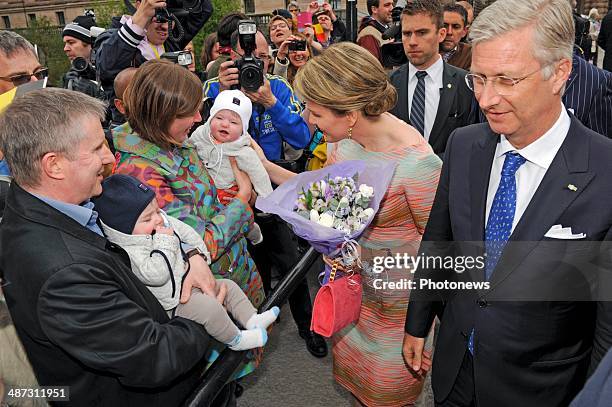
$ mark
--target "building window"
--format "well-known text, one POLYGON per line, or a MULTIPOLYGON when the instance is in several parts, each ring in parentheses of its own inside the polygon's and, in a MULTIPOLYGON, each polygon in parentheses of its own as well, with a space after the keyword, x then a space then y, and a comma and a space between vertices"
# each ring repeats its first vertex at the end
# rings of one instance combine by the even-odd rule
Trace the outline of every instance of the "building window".
POLYGON ((337 10, 341 8, 340 0, 330 0, 329 2, 332 8, 332 9, 337 10))
POLYGON ((9 29, 11 28, 11 24, 10 17, 8 16, 2 16, 2 19, 4 24, 4 28, 9 29))
POLYGON ((255 11, 255 4, 254 0, 244 0, 245 13, 254 13, 255 11))
POLYGON ((65 20, 64 12, 59 11, 61 12, 56 12, 57 22, 58 20, 58 25, 63 27, 64 26, 66 25, 65 20))
POLYGON ((30 14, 28 14, 28 18, 31 23, 37 22, 36 21, 36 14, 32 13, 30 14))

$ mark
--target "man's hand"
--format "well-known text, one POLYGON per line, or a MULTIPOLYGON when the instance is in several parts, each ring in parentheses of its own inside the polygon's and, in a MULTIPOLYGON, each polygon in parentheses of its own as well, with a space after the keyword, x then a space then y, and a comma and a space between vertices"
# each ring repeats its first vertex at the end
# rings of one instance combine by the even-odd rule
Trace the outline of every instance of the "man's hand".
POLYGON ((225 90, 229 90, 233 85, 239 85, 239 70, 234 65, 234 61, 226 61, 220 65, 219 70, 219 87, 220 92, 225 90))
POLYGON ((143 29, 147 28, 155 14, 155 9, 160 8, 165 8, 167 3, 163 0, 142 0, 135 13, 132 18, 132 22, 143 29))
POLYGON ((308 6, 308 10, 307 11, 313 14, 317 12, 319 9, 319 5, 317 1, 315 0, 316 1, 311 1, 308 6))
POLYGON ((431 369, 431 352, 427 351, 424 351, 425 338, 414 337, 407 333, 405 333, 402 352, 405 361, 415 374, 423 376, 431 369))
POLYGON ((243 89, 243 91, 248 98, 254 103, 262 104, 266 109, 272 108, 276 103, 277 99, 273 94, 271 90, 270 83, 267 78, 264 78, 264 83, 258 90, 254 92, 250 92, 243 89))
POLYGON ((199 255, 195 255, 190 258, 189 261, 190 268, 183 282, 180 300, 180 303, 185 303, 190 299, 192 288, 198 288, 205 294, 215 298, 217 297, 219 293, 216 281, 205 259, 199 255))
POLYGON ((244 172, 238 168, 235 157, 229 157, 230 162, 236 181, 238 187, 238 191, 235 197, 239 199, 244 203, 248 205, 252 190, 252 185, 249 176, 244 172))
POLYGON ((329 3, 324 3, 322 7, 323 7, 324 10, 330 13, 330 17, 333 23, 334 22, 337 20, 337 17, 334 12, 333 9, 329 3))

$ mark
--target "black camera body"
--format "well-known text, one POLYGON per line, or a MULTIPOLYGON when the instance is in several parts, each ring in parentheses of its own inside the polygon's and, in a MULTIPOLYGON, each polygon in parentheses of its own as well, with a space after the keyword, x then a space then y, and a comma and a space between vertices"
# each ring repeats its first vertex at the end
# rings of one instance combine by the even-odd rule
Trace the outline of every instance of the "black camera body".
POLYGON ((306 40, 294 40, 288 43, 288 50, 291 51, 305 51, 306 49, 306 40))
POLYGON ((253 53, 256 48, 256 36, 257 30, 256 23, 250 20, 241 20, 238 27, 239 33, 239 42, 244 53, 241 59, 234 61, 234 65, 239 71, 239 84, 238 88, 242 88, 248 91, 255 92, 264 84, 264 62, 260 59, 254 56, 253 53))
POLYGON ((384 44, 381 48, 381 57, 382 63, 385 68, 391 68, 405 64, 408 60, 404 52, 402 41, 401 22, 402 7, 395 7, 392 11, 392 23, 386 31, 382 35, 383 40, 393 39, 393 43, 384 44))
POLYGON ((83 57, 77 57, 72 62, 70 71, 65 74, 64 83, 64 88, 71 90, 77 91, 102 100, 104 96, 99 83, 97 80, 96 71, 93 65, 83 57))

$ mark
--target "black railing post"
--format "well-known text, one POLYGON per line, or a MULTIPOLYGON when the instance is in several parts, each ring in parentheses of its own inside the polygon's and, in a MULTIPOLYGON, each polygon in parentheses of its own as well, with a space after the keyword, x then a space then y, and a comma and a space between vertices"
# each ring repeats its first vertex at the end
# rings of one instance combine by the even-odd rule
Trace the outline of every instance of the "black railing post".
MULTIPOLYGON (((241 364, 246 356, 246 351, 235 352, 226 347, 215 361, 205 373, 199 386, 194 390, 183 406, 190 407, 203 407, 210 406, 221 390, 241 364)), ((258 312, 263 312, 274 306, 280 306, 288 297, 305 277, 310 268, 319 255, 315 250, 311 247, 291 270, 278 284, 270 294, 260 308, 258 312)))
POLYGON ((356 38, 357 34, 357 24, 358 26, 357 17, 357 0, 346 0, 346 36, 348 41, 354 42, 356 38))

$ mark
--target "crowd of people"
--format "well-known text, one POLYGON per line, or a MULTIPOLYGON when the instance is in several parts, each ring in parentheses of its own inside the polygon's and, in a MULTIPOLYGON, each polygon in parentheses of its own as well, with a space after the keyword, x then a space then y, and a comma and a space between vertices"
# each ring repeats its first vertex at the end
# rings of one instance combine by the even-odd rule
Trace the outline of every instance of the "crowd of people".
MULTIPOLYGON (((264 33, 239 10, 222 16, 216 32, 206 37, 198 61, 192 42, 213 12, 210 0, 201 0, 175 22, 158 13, 167 4, 162 0, 138 0, 134 14, 114 18, 112 26, 100 34, 91 15, 80 16, 62 30, 67 58, 87 61, 102 92, 92 95, 74 69, 62 76, 64 88, 28 89, 48 75, 31 43, 13 31, 0 31, 0 96, 12 99, 0 111, 0 402, 24 403, 14 390, 68 386, 71 405, 180 406, 202 380, 202 374, 223 348, 249 352, 246 361, 219 392, 215 405, 232 407, 241 393, 240 379, 266 363, 265 346, 280 312, 279 307, 258 311, 278 280, 296 265, 308 246, 280 216, 256 210, 255 202, 302 172, 351 160, 394 162, 395 170, 374 218, 358 240, 363 291, 358 319, 330 337, 334 379, 351 394, 353 406, 415 406, 430 373, 435 406, 607 406, 612 385, 612 293, 610 286, 612 223, 612 66, 612 10, 600 21, 597 10, 582 18, 572 0, 407 1, 367 0, 367 10, 354 39, 328 2, 288 3, 287 9, 275 10, 264 33), (434 256, 486 258, 475 273, 463 273, 447 265, 411 267, 385 262, 383 289, 374 283, 377 258, 434 256), (489 290, 419 290, 412 282, 469 279, 485 281, 489 290), (389 67, 386 55, 394 45, 401 46, 406 61, 389 67), (387 36, 396 27, 402 44, 387 36), (262 73, 253 88, 253 71, 262 73), (183 64, 177 54, 192 56, 183 64), (579 296, 586 285, 591 296, 579 296)), ((327 357, 329 344, 311 328, 313 306, 308 279, 300 280, 287 300, 305 350, 315 357, 327 357)), ((36 406, 68 400, 54 397, 28 399, 36 406)))

